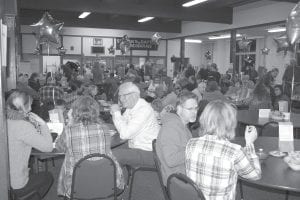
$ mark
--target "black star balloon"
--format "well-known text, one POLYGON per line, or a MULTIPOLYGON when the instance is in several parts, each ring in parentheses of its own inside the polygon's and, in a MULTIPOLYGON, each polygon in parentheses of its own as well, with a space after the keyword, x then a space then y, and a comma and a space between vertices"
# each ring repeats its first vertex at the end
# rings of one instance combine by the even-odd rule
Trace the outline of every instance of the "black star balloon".
POLYGON ((208 51, 205 53, 205 57, 207 60, 211 60, 212 55, 210 51, 208 51))
POLYGON ((287 51, 292 51, 293 53, 293 49, 289 42, 287 38, 288 37, 284 35, 277 38, 274 38, 275 43, 276 41, 277 47, 277 52, 279 52, 283 51, 285 56, 287 53, 287 51))
POLYGON ((52 43, 60 44, 60 38, 59 34, 62 28, 64 23, 63 22, 59 22, 52 17, 48 12, 45 12, 41 19, 36 23, 29 26, 36 27, 37 29, 36 37, 37 41, 37 45, 39 45, 45 43, 54 42, 52 43))
POLYGON ((112 45, 108 48, 109 54, 110 54, 114 55, 115 53, 115 49, 113 45, 112 45))

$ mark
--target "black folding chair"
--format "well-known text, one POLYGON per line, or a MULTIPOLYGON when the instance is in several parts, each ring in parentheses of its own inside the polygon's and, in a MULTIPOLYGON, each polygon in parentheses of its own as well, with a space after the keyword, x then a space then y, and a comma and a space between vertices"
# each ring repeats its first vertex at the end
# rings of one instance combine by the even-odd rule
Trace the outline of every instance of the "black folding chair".
POLYGON ((155 163, 158 173, 159 180, 163 193, 165 200, 169 200, 168 193, 167 194, 167 189, 164 184, 163 181, 161 171, 161 163, 157 155, 156 148, 156 140, 157 139, 153 140, 152 145, 153 155, 155 163))
POLYGON ((176 173, 169 176, 167 182, 167 187, 168 195, 170 200, 205 200, 205 198, 202 192, 192 180, 185 175, 180 173, 176 173))
POLYGON ((73 171, 71 191, 70 200, 77 199, 91 200, 98 199, 104 199, 111 198, 117 200, 117 196, 121 195, 123 191, 117 188, 116 178, 117 176, 117 170, 116 165, 112 159, 108 156, 103 154, 95 153, 97 154, 91 154, 86 156, 78 161, 74 167, 73 171))

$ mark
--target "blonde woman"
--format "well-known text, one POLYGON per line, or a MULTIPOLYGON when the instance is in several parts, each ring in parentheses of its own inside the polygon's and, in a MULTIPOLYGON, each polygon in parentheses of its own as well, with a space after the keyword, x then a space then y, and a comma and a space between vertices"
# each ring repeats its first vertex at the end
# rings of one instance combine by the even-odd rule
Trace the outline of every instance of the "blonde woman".
POLYGON ((230 142, 235 136, 235 129, 237 124, 236 113, 236 109, 228 103, 217 100, 209 103, 205 108, 199 119, 201 132, 205 136, 189 140, 186 149, 186 173, 199 187, 207 200, 212 199, 232 200, 235 199, 236 184, 238 176, 242 176, 243 178, 255 180, 260 179, 261 175, 261 169, 259 159, 255 153, 254 144, 253 144, 257 137, 257 133, 255 127, 247 127, 245 134, 246 146, 243 148, 239 145, 230 142))

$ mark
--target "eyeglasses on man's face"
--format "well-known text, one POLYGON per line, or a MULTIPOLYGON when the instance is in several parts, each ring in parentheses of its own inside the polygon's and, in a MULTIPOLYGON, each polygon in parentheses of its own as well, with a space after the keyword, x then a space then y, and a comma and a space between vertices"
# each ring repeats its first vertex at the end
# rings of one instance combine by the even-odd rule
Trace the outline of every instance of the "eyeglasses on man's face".
POLYGON ((119 94, 118 96, 119 100, 121 98, 125 98, 132 94, 136 93, 134 92, 129 92, 131 93, 119 94))
POLYGON ((198 111, 199 107, 186 107, 182 106, 182 108, 186 109, 184 110, 193 111, 198 111))

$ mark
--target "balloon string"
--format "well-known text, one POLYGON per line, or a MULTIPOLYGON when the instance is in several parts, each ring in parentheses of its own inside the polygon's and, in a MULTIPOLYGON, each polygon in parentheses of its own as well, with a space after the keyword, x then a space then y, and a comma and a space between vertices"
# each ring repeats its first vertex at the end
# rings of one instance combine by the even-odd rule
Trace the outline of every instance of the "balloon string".
MULTIPOLYGON (((291 102, 293 99, 292 100, 294 92, 294 86, 295 82, 294 78, 295 80, 295 74, 294 70, 295 72, 294 68, 295 70, 295 65, 291 66, 293 67, 292 76, 291 91, 291 102)), ((296 62, 296 65, 298 65, 297 56, 297 43, 295 43, 294 46, 294 54, 296 62)), ((292 112, 292 106, 290 106, 290 112, 292 112)))
POLYGON ((47 42, 47 51, 49 57, 50 51, 49 42, 48 44, 47 42))

